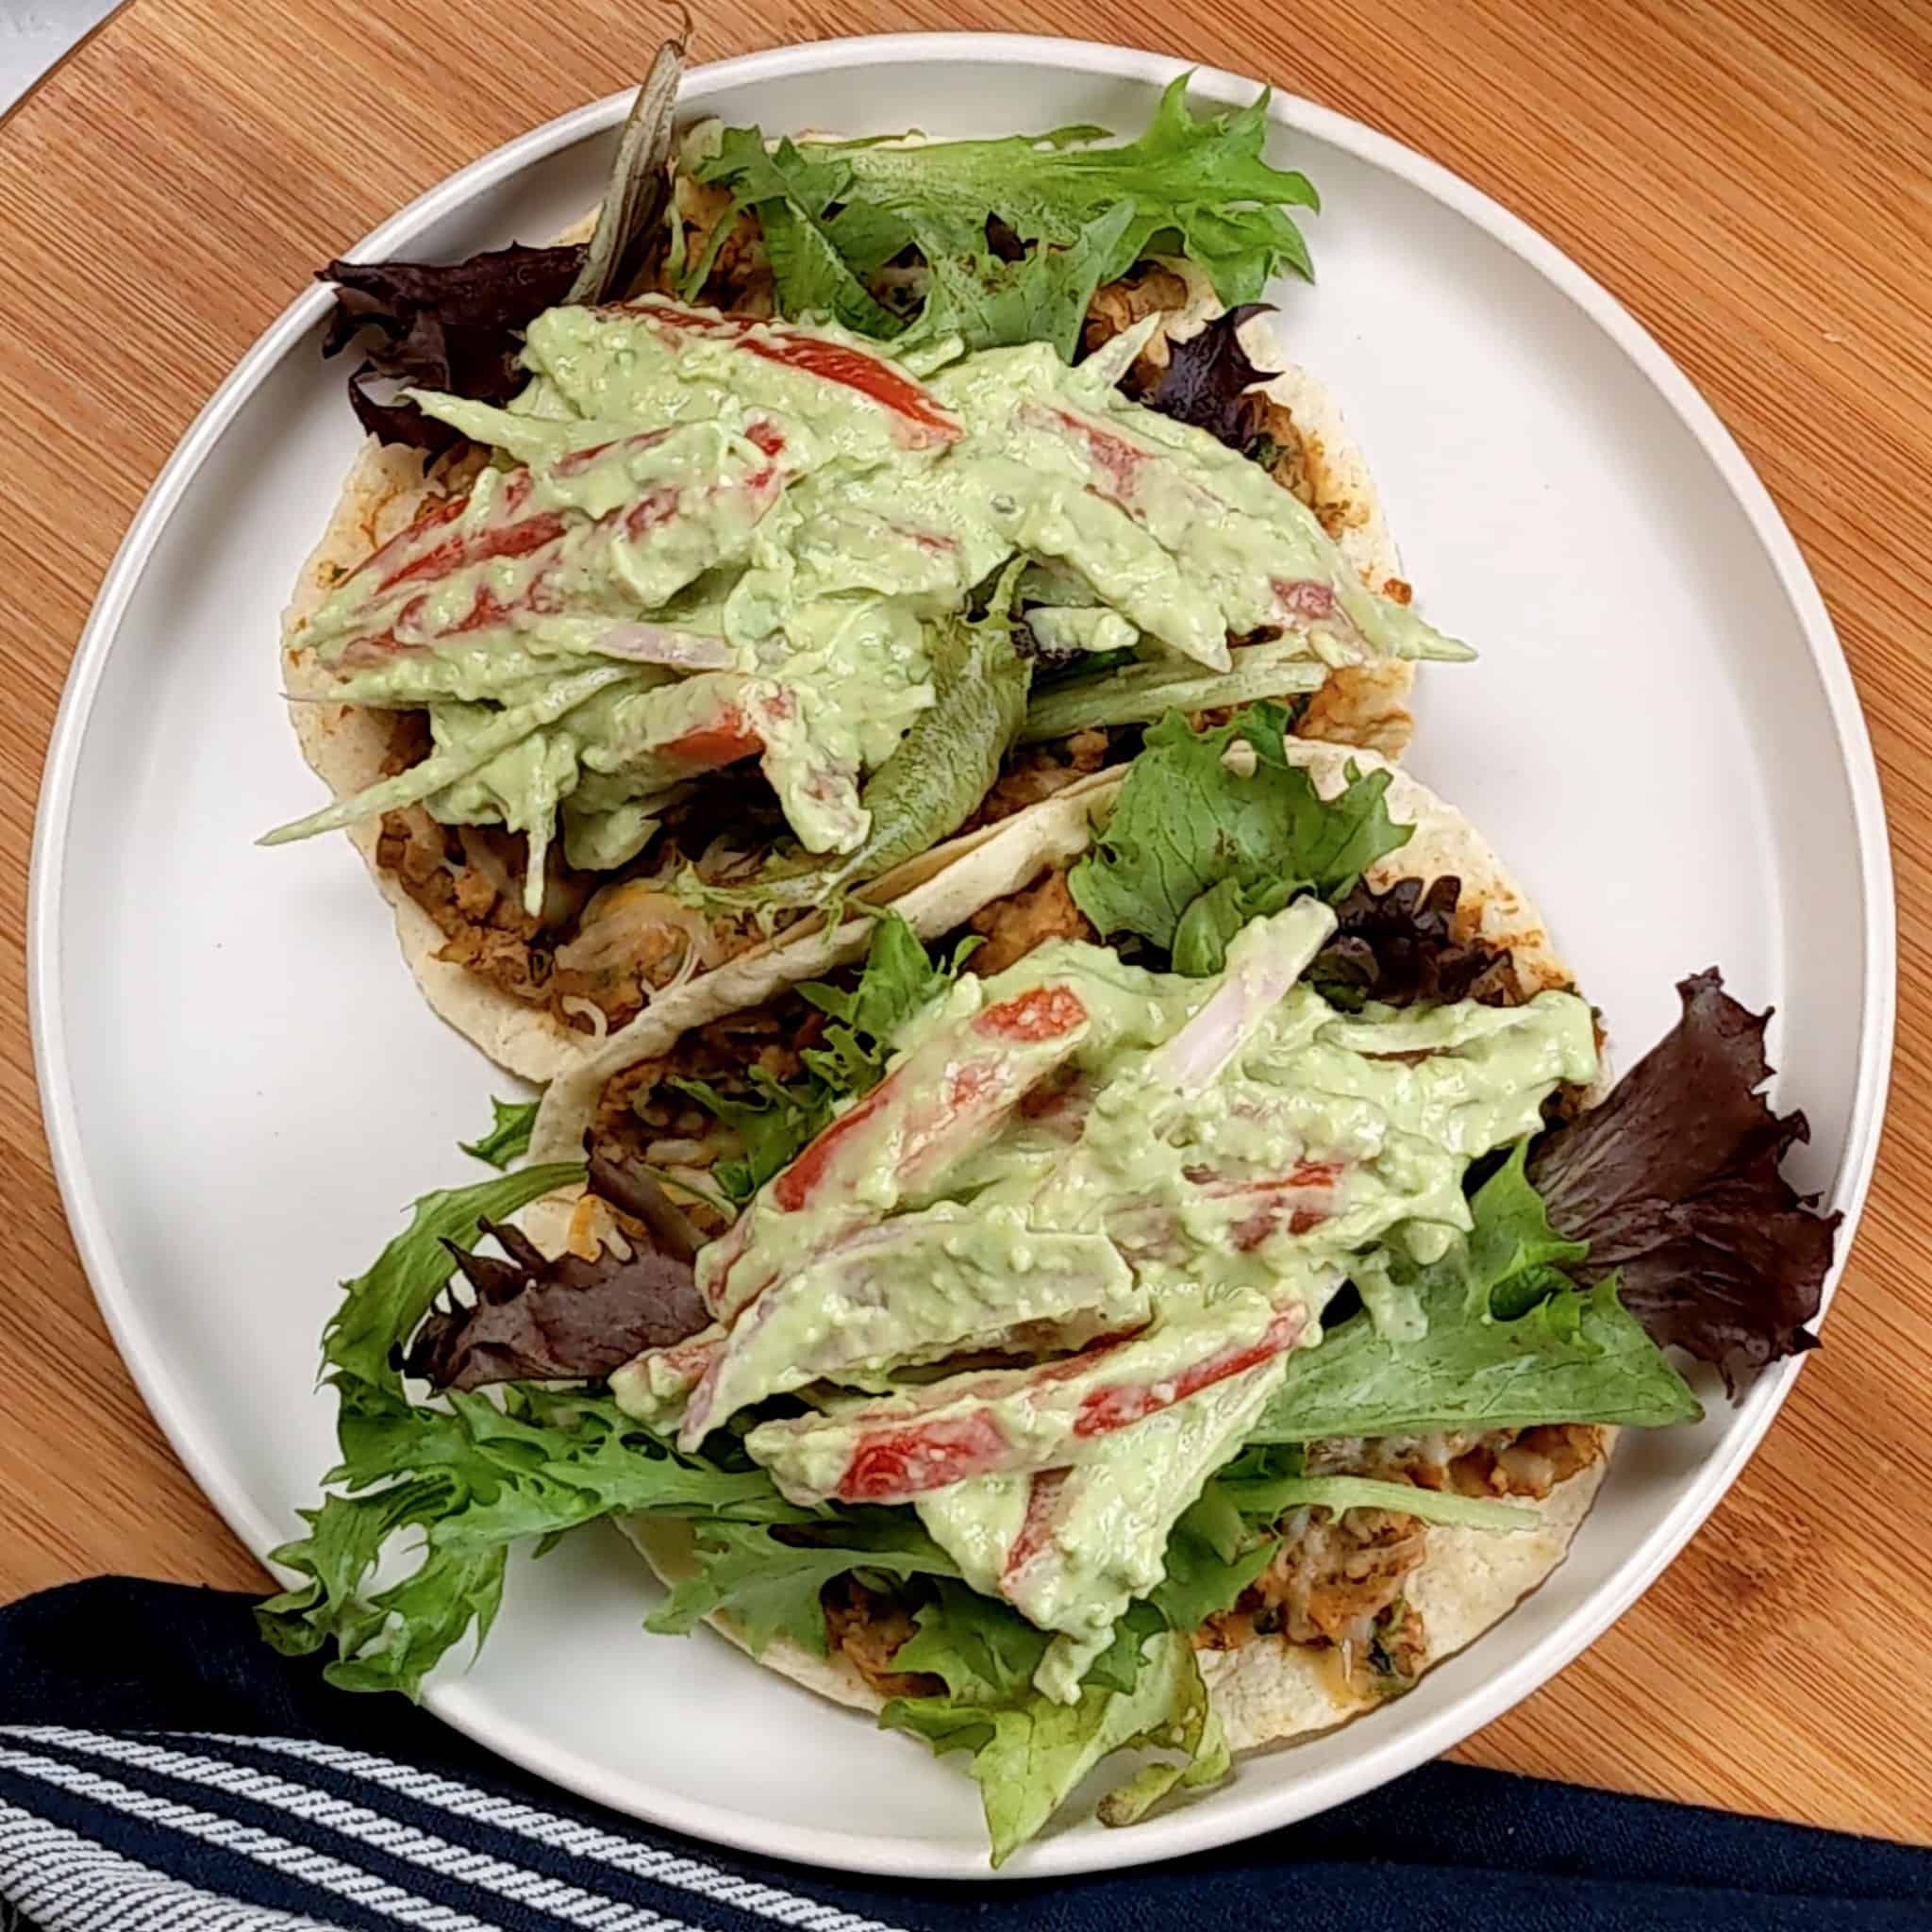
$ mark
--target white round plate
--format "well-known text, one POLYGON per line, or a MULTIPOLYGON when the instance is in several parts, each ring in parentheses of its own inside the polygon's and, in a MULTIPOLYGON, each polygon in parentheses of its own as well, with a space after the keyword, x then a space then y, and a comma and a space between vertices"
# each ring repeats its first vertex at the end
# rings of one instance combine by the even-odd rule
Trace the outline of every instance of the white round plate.
MULTIPOLYGON (((1276 290, 1292 351, 1333 387, 1371 460, 1429 617, 1483 649, 1475 666, 1424 668, 1413 768, 1474 816, 1536 891, 1628 1063, 1674 1018, 1674 981, 1716 961, 1740 999, 1777 1005, 1778 1104, 1804 1106, 1814 1128, 1796 1177, 1856 1220, 1877 1143, 1892 1024, 1894 924, 1880 794, 1856 695, 1819 595, 1770 499, 1710 409, 1633 319, 1545 241, 1442 169, 1318 106, 1277 97, 1271 154, 1318 183, 1326 211, 1307 224, 1321 282, 1276 290)), ((178 1454, 239 1535, 258 1554, 289 1538, 332 1457, 331 1403, 312 1391, 319 1336, 340 1279, 366 1266, 415 1193, 480 1174, 458 1152, 507 1082, 427 1012, 400 962, 388 916, 345 840, 263 852, 255 836, 316 802, 277 696, 277 615, 357 446, 340 364, 317 354, 326 293, 308 288, 260 340, 193 425, 130 529, 77 654, 48 763, 34 863, 31 951, 37 1052, 48 1126, 73 1227, 115 1338, 178 1454)), ((654 1587, 602 1531, 512 1569, 504 1612, 478 1663, 437 1674, 430 1707, 493 1750, 591 1798, 675 1828, 776 1857, 908 1875, 985 1875, 976 1790, 960 1770, 756 1668, 708 1633, 681 1642, 641 1633, 654 1587)), ((1008 1867, 1032 1876, 1172 1857, 1277 1826, 1363 1791, 1452 1745, 1541 1684, 1636 1598, 1716 1504, 1772 1419, 1796 1367, 1789 1363, 1695 1429, 1629 1439, 1566 1565, 1496 1629, 1399 1702, 1333 1734, 1244 1760, 1231 1785, 1124 1832, 1064 1824, 1008 1867)), ((788 47, 697 71, 685 105, 766 127, 987 135, 1089 122, 1137 131, 1176 63, 1143 53, 1044 40, 940 35, 788 47)), ((444 182, 371 236, 357 253, 451 258, 512 239, 544 241, 596 197, 622 96, 541 127, 444 182)), ((1202 72, 1197 100, 1246 103, 1253 83, 1202 72)))

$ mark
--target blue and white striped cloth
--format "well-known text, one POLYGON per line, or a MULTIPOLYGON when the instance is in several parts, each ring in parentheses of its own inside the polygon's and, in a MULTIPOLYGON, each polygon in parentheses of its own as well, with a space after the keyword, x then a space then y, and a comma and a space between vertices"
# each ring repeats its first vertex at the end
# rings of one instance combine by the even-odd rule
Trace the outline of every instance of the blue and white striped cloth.
POLYGON ((255 1641, 247 1598, 178 1587, 109 1578, 42 1594, 0 1610, 0 1928, 59 1932, 966 1932, 994 1917, 1054 1932, 1144 1932, 1200 1922, 1259 1931, 1283 1921, 1332 1932, 1865 1932, 1932 1928, 1932 1852, 1439 1765, 1337 1812, 1229 1852, 1099 1880, 951 1887, 834 1876, 743 1860, 578 1804, 499 1763, 402 1701, 347 1697, 326 1690, 312 1664, 280 1660, 255 1641))

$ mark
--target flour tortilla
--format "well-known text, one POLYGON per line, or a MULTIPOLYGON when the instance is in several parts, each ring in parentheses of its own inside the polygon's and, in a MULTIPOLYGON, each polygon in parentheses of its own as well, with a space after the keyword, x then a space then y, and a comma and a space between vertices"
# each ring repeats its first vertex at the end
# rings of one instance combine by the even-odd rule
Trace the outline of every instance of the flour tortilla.
MULTIPOLYGON (((1292 742, 1288 756, 1310 774, 1324 797, 1345 786, 1350 767, 1391 774, 1386 801, 1391 819, 1415 826, 1408 843, 1377 863, 1365 876, 1379 891, 1402 879, 1459 878, 1458 933, 1510 952, 1522 997, 1574 983, 1535 908, 1489 844, 1463 816, 1413 778, 1372 753, 1322 743, 1292 742)), ((1442 1524, 1427 1528, 1425 1559, 1410 1578, 1405 1594, 1424 1618, 1425 1669, 1469 1645, 1558 1566, 1604 1476, 1607 1456, 1536 1502, 1524 1503, 1536 1525, 1506 1536, 1442 1524)), ((1236 1650, 1201 1652, 1198 1660, 1231 1749, 1247 1750, 1327 1729, 1385 1700, 1343 1674, 1333 1653, 1260 1637, 1236 1650)), ((952 866, 927 888, 928 930, 948 931, 1013 887, 1010 853, 996 871, 983 850, 952 866)), ((781 1638, 759 1652, 758 1660, 803 1686, 841 1704, 875 1711, 883 1701, 841 1653, 821 1657, 781 1638)), ((691 1533, 687 1525, 636 1519, 624 1529, 661 1580, 674 1584, 692 1570, 691 1533)), ((1104 823, 1122 775, 1111 773, 1054 805, 1077 806, 1080 819, 1104 823)), ((1046 864, 1062 864, 1087 841, 1074 834, 1066 811, 1026 879, 1046 864)), ((569 1158, 581 1152, 582 1116, 574 1139, 560 1111, 542 1158, 569 1158)), ((710 1621, 727 1639, 749 1650, 744 1633, 724 1617, 710 1621)))
MULTIPOLYGON (((306 627, 333 587, 414 520, 427 503, 461 485, 408 449, 370 439, 360 448, 320 542, 304 564, 283 620, 283 669, 291 719, 304 758, 337 799, 352 796, 381 777, 391 741, 391 713, 319 700, 330 679, 302 642, 306 627)), ((434 1011, 508 1071, 540 1085, 612 1060, 605 1041, 442 958, 444 933, 375 859, 381 821, 372 817, 346 831, 391 910, 403 957, 434 1011)), ((1266 387, 1293 412, 1319 501, 1347 506, 1339 545, 1367 582, 1378 591, 1399 575, 1399 561, 1364 458, 1346 432, 1338 407, 1310 375, 1291 369, 1266 387)), ((1337 669, 1310 703, 1296 729, 1310 740, 1332 740, 1400 756, 1413 723, 1405 706, 1413 668, 1402 661, 1337 669)), ((628 1040, 617 1064, 643 1057, 655 1041, 769 995, 786 977, 772 977, 777 949, 768 946, 722 963, 651 1007, 613 1039, 628 1040)), ((880 905, 984 848, 984 832, 944 842, 865 890, 860 898, 880 905)), ((1206 279, 1191 264, 1170 262, 1190 286, 1190 303, 1166 331, 1179 341, 1199 329, 1221 308, 1206 279)), ((850 943, 813 953, 807 948, 784 955, 801 978, 850 955, 850 943)), ((1242 332, 1257 364, 1282 361, 1258 316, 1242 332)), ((1043 815, 1041 837, 1050 837, 1063 793, 1031 810, 1043 815)), ((594 225, 594 210, 558 237, 559 243, 585 240, 594 225)), ((789 929, 786 941, 808 937, 812 922, 789 929)))
MULTIPOLYGON (((1421 1613, 1427 1638, 1421 1669, 1425 1672, 1482 1636, 1557 1568, 1604 1478, 1616 1430, 1606 1428, 1607 1457, 1560 1484, 1542 1502, 1515 1502, 1537 1517, 1535 1525, 1507 1535, 1441 1524, 1427 1528, 1424 1559, 1407 1580, 1407 1600, 1421 1613)), ((1233 1651, 1197 1651, 1198 1663, 1229 1750, 1247 1751, 1327 1730, 1389 1701, 1342 1675, 1335 1651, 1285 1643, 1263 1636, 1233 1651)), ((876 1713, 886 1702, 841 1651, 820 1657, 782 1635, 756 1652, 742 1627, 724 1614, 708 1619, 719 1634, 776 1673, 840 1705, 876 1713)), ((662 1583, 673 1586, 695 1573, 692 1532, 686 1523, 632 1518, 619 1525, 662 1583)))

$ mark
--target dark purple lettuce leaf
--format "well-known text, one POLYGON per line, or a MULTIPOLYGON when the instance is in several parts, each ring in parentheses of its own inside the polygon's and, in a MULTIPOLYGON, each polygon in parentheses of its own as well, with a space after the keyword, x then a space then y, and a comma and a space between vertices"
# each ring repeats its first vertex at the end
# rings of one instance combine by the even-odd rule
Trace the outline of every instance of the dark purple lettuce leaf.
MULTIPOLYGON (((508 1258, 498 1258, 445 1242, 460 1273, 475 1291, 475 1302, 433 1308, 419 1327, 401 1364, 406 1374, 428 1380, 435 1388, 469 1391, 516 1379, 591 1379, 608 1374, 644 1349, 683 1341, 710 1320, 695 1288, 691 1245, 675 1224, 635 1244, 627 1259, 606 1248, 590 1260, 570 1254, 548 1259, 518 1228, 486 1220, 479 1224, 508 1258)), ((627 1176, 617 1176, 630 1198, 616 1201, 628 1213, 643 1205, 627 1176)))
POLYGON ((1455 914, 1460 892, 1460 879, 1445 874, 1424 886, 1419 878, 1405 878, 1380 892, 1359 880, 1335 907, 1338 927, 1309 968, 1307 977, 1329 999, 1353 1008, 1371 1000, 1400 1007, 1425 1001, 1457 1001, 1477 994, 1480 982, 1507 961, 1507 954, 1455 936, 1455 914))
POLYGON ((1714 968, 1680 983, 1683 1016, 1663 1040, 1622 1078, 1604 1104, 1551 1133, 1535 1148, 1526 1170, 1559 1234, 1590 1243, 1589 1260, 1574 1272, 1591 1283, 1615 1273, 1624 1302, 1657 1341, 1720 1366, 1734 1395, 1741 1374, 1817 1344, 1803 1325, 1816 1316, 1840 1216, 1819 1216, 1778 1172, 1785 1152, 1809 1136, 1803 1113, 1774 1116, 1758 1091, 1771 1075, 1762 1041, 1770 1012, 1756 1016, 1725 992, 1714 968))
POLYGON ((590 1191, 646 1227, 658 1251, 687 1264, 694 1259, 702 1237, 647 1171, 629 1169, 593 1153, 588 1162, 588 1182, 590 1191))
POLYGON ((379 438, 438 454, 458 440, 452 429, 432 421, 406 398, 385 402, 375 393, 375 384, 389 380, 493 403, 506 402, 525 380, 516 364, 523 328, 534 316, 563 300, 586 258, 583 246, 538 248, 518 245, 477 255, 457 264, 330 262, 317 276, 335 285, 336 304, 322 351, 333 357, 368 330, 374 335, 369 356, 349 377, 349 398, 363 427, 379 438))
POLYGON ((1252 405, 1245 392, 1277 372, 1257 369, 1240 341, 1240 328, 1253 315, 1272 311, 1272 305, 1247 302, 1223 312, 1189 340, 1171 343, 1169 363, 1155 390, 1141 399, 1143 405, 1180 422, 1207 430, 1226 445, 1245 454, 1254 439, 1252 405))

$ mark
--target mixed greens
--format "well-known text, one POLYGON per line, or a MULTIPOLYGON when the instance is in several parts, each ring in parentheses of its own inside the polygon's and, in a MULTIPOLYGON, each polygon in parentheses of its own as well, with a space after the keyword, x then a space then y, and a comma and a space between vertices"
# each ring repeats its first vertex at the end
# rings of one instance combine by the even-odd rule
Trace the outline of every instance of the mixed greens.
POLYGON ((1071 361, 1095 291, 1147 257, 1184 256, 1203 268, 1224 304, 1252 302, 1282 270, 1310 275, 1308 250, 1288 208, 1320 206, 1305 176, 1273 167, 1262 156, 1269 124, 1265 92, 1242 110, 1196 116, 1187 103, 1187 75, 1169 84, 1145 132, 1128 143, 1093 125, 1067 126, 1040 135, 973 141, 769 142, 758 127, 701 127, 686 154, 693 180, 730 192, 729 211, 711 229, 711 246, 683 269, 681 293, 702 294, 738 211, 755 212, 770 257, 778 313, 825 315, 864 335, 910 342, 957 337, 973 349, 1044 341, 1071 361))
MULTIPOLYGON (((845 1458, 865 1405, 825 1384, 693 1422, 691 1366, 717 1360, 717 1319, 769 1246, 773 1215, 837 1181, 838 1143, 876 1174, 861 1129, 896 1091, 927 1095, 920 1055, 972 1015, 1025 1014, 1017 1041, 1049 1039, 1061 990, 1077 990, 1097 1024, 1108 986, 1130 991, 1125 1026, 1155 999, 1193 1022, 1154 1027, 1183 1046, 1256 960, 1257 933, 1278 964, 1289 921, 1308 933, 1291 996, 1324 1038, 1386 1042, 1401 1057, 1571 1023, 1556 1008, 1406 998, 1333 1006, 1319 990, 1363 869, 1406 841, 1376 776, 1355 775, 1328 800, 1284 757, 1282 713, 1260 708, 1202 735, 1173 719, 1151 731, 1103 842, 1074 890, 1164 974, 1059 941, 982 987, 965 956, 936 961, 902 921, 881 919, 865 967, 846 984, 805 989, 828 1024, 802 1083, 771 1086, 757 1108, 726 1110, 746 1149, 733 1190, 753 1201, 731 1236, 694 1253, 623 1177, 588 1174, 626 1208, 625 1241, 548 1260, 503 1223, 537 1196, 587 1177, 579 1165, 519 1171, 420 1203, 412 1224, 345 1293, 325 1341, 325 1371, 340 1403, 341 1461, 306 1536, 275 1555, 307 1580, 262 1609, 270 1640, 294 1653, 333 1646, 332 1682, 411 1690, 453 1644, 488 1634, 509 1550, 606 1518, 683 1525, 691 1568, 649 1622, 668 1632, 722 1615, 756 1651, 779 1639, 824 1657, 837 1604, 891 1604, 905 1621, 881 1722, 972 1757, 998 1860, 1037 1831, 1096 1761, 1130 1745, 1160 1756, 1108 1798, 1103 1816, 1126 1823, 1174 1786, 1211 1782, 1227 1765, 1199 1667, 1194 1633, 1235 1611, 1307 1513, 1374 1510, 1505 1534, 1533 1519, 1513 1503, 1383 1479, 1374 1458, 1337 1465, 1334 1444, 1554 1424, 1665 1425, 1695 1418, 1699 1404, 1657 1343, 1762 1360, 1793 1345, 1787 1312, 1815 1308, 1833 1224, 1807 1213, 1761 1155, 1803 1129, 1764 1108, 1760 1025, 1703 981, 1687 990, 1687 1019, 1593 1116, 1545 1127, 1535 1117, 1556 1061, 1509 1061, 1529 1120, 1488 1159, 1463 1158, 1456 1201, 1422 1210, 1464 1223, 1424 1241, 1391 1198, 1368 1239, 1331 1253, 1353 1287, 1326 1297, 1320 1341, 1232 1371, 1213 1390, 1257 1390, 1162 1523, 1152 1578, 1069 1659, 1064 1639, 993 1592, 952 1533, 961 1493, 1002 1477, 904 1474, 808 1477, 788 1445, 831 1433, 845 1458), (1799 1238, 1718 1273, 1666 1263, 1625 1204, 1669 1195, 1672 1243, 1724 1241, 1740 1214, 1803 1217, 1799 1238), (1182 967, 1202 907, 1257 891, 1279 881, 1282 909, 1254 913, 1217 963, 1182 967), (1606 1224, 1647 1269, 1644 1301, 1627 1306, 1589 1229, 1606 1224), (407 1530, 422 1537, 415 1567, 399 1575, 378 1562, 407 1530), (438 1307, 455 1258, 476 1299, 438 1307), (507 1258, 475 1252, 493 1232, 507 1258)), ((924 1209, 878 1194, 858 1225, 908 1240, 924 1215, 993 1217, 1003 1186, 1045 1204, 1036 1143, 1008 1128, 1008 1153, 963 1158, 924 1209)), ((1224 1311, 1242 1282, 1271 1280, 1308 1293, 1311 1229, 1299 1211, 1252 1241, 1226 1218, 1205 1240, 1226 1279, 1201 1307, 1224 1311)), ((1385 892, 1346 961, 1357 977, 1427 985, 1417 953, 1458 950, 1436 906, 1412 895, 1407 932, 1385 892)), ((1152 1240, 1136 1217, 1161 1193, 1140 1169, 1137 1185, 1081 1192, 1142 1282, 1167 1281, 1166 1333, 1196 1263, 1152 1240)), ((890 1370, 891 1353, 865 1360, 857 1385, 910 1418, 951 1386, 890 1370)), ((767 1296, 775 1322, 792 1277, 843 1253, 823 1221, 805 1224, 767 1296)), ((840 1357, 837 1325, 798 1330, 785 1356, 811 1369, 840 1357)), ((1265 1030, 1240 1051, 1286 1080, 1300 1048, 1264 1049, 1265 1030)))
POLYGON ((387 404, 375 391, 384 379, 490 402, 507 402, 521 385, 517 365, 523 329, 557 304, 608 302, 651 287, 691 302, 744 292, 721 277, 721 257, 740 245, 739 216, 755 224, 777 317, 820 319, 902 348, 955 338, 970 350, 1043 341, 1071 361, 1096 291, 1147 258, 1182 256, 1201 266, 1224 304, 1252 304, 1282 271, 1311 277, 1309 252, 1289 208, 1320 207, 1307 177, 1266 161, 1267 93, 1240 110, 1195 115, 1183 75, 1166 88, 1149 126, 1132 142, 1094 125, 983 141, 772 141, 761 128, 703 122, 675 153, 669 118, 682 51, 674 44, 661 53, 631 115, 591 242, 558 247, 509 246, 456 264, 330 262, 320 275, 339 291, 326 354, 363 339, 372 351, 350 377, 350 399, 370 432, 438 454, 456 439, 405 398, 387 404), (685 217, 670 189, 671 178, 711 192, 702 228, 685 217))

